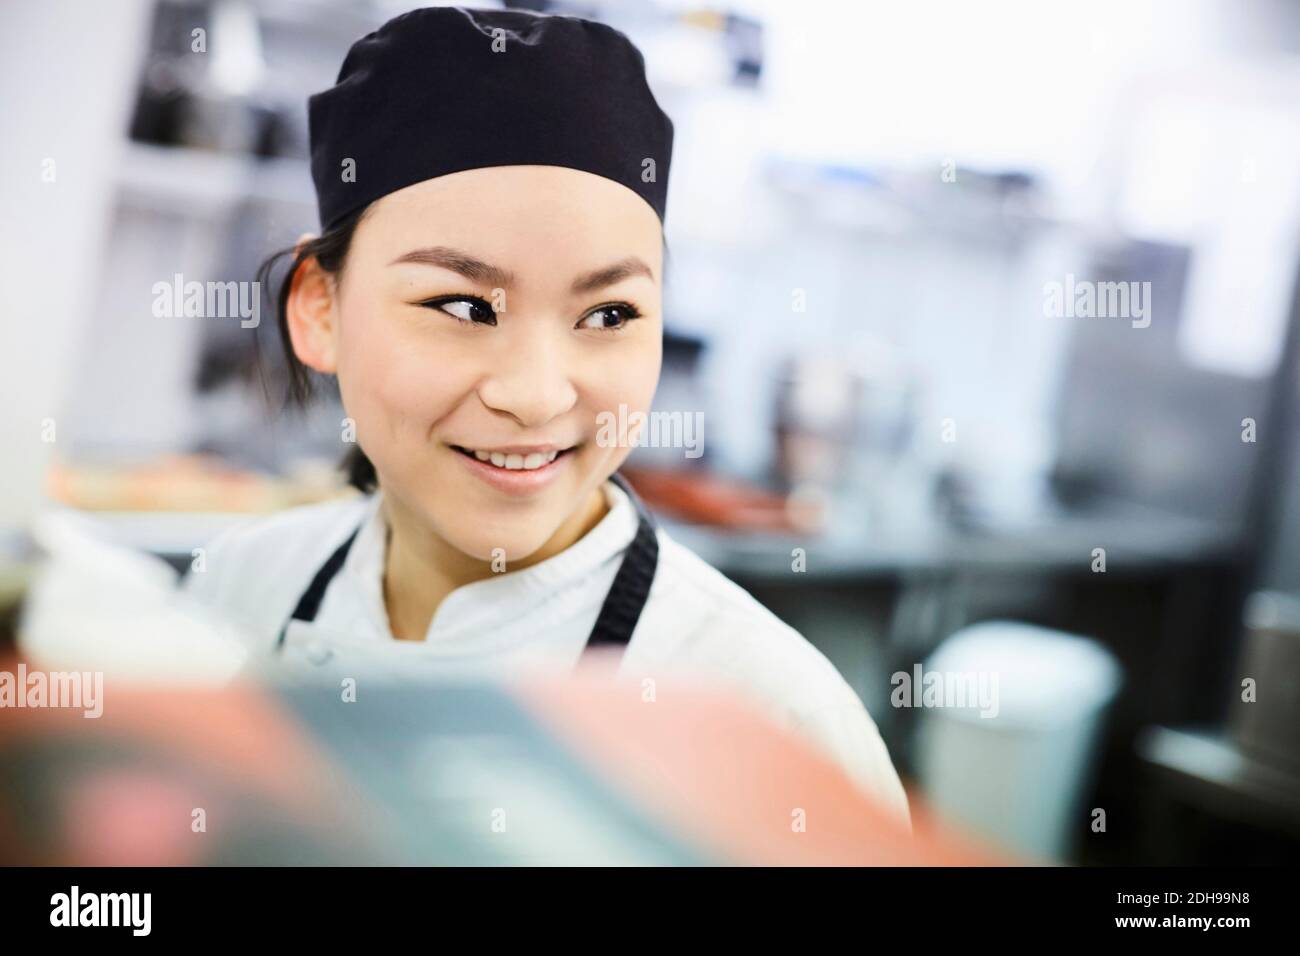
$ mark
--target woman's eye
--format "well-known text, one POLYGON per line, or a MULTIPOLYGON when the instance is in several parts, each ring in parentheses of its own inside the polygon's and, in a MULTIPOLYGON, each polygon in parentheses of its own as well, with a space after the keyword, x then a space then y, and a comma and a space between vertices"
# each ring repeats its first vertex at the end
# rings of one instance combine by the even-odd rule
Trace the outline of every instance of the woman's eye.
POLYGON ((425 307, 435 309, 444 312, 461 321, 472 324, 496 325, 496 314, 490 304, 483 300, 472 296, 454 296, 434 299, 419 303, 425 307))
POLYGON ((582 318, 578 324, 578 328, 590 328, 600 330, 611 330, 620 328, 633 319, 637 318, 641 315, 634 307, 628 304, 616 304, 597 308, 582 318))

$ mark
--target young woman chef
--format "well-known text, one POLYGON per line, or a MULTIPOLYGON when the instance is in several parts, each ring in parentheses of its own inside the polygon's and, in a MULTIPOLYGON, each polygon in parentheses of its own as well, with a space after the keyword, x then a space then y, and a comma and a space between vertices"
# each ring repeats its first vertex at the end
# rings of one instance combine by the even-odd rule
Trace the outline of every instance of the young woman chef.
POLYGON ((336 377, 346 414, 356 427, 350 475, 365 497, 296 509, 226 532, 207 548, 204 571, 188 575, 186 589, 232 616, 275 659, 350 673, 515 672, 525 667, 569 670, 592 647, 623 654, 619 673, 638 679, 673 673, 724 682, 748 694, 778 722, 807 737, 905 819, 907 802, 883 742, 860 700, 825 657, 736 585, 663 533, 617 472, 635 435, 609 441, 600 424, 649 409, 661 367, 662 223, 674 128, 647 86, 641 54, 621 32, 583 18, 429 7, 399 16, 351 47, 335 86, 309 99, 312 164, 323 234, 300 240, 279 296, 279 324, 298 398, 309 392, 310 370, 336 377))

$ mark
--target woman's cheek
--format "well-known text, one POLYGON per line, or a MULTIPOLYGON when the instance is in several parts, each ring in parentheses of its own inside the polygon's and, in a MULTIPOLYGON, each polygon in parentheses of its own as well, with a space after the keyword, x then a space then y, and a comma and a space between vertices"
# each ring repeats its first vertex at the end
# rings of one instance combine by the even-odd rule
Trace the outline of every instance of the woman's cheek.
POLYGON ((345 407, 357 424, 358 436, 372 458, 385 459, 419 454, 431 426, 451 411, 453 401, 450 390, 453 386, 446 374, 435 374, 430 370, 440 368, 433 358, 424 356, 419 344, 376 337, 368 342, 354 342, 344 349, 339 368, 340 388, 345 407))
POLYGON ((618 423, 621 429, 637 411, 644 414, 649 412, 659 380, 661 353, 660 349, 648 347, 642 351, 599 365, 600 375, 591 384, 595 405, 599 413, 609 416, 608 420, 618 423))

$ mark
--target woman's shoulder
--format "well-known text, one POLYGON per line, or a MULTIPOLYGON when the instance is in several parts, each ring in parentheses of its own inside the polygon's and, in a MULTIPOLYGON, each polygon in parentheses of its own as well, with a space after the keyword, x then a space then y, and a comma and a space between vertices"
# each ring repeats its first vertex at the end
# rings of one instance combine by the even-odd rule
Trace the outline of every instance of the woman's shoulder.
POLYGON ((788 694, 794 685, 807 688, 811 697, 824 699, 827 686, 852 693, 832 663, 797 630, 782 620, 747 591, 686 546, 660 528, 660 567, 651 593, 662 616, 662 628, 673 643, 689 644, 696 653, 721 659, 732 672, 752 670, 756 679, 770 678, 779 682, 788 694))
POLYGON ((850 776, 908 821, 907 799, 882 738, 861 699, 821 650, 707 561, 660 529, 660 568, 654 585, 645 635, 634 669, 640 673, 669 670, 691 676, 715 679, 749 696, 778 724, 808 740, 843 766, 850 776))
POLYGON ((280 614, 287 601, 290 609, 302 585, 366 516, 373 501, 372 497, 353 496, 244 519, 224 530, 197 550, 193 564, 181 584, 184 590, 197 599, 236 611, 245 610, 244 617, 280 614))
POLYGON ((372 502, 371 496, 352 496, 289 508, 281 511, 242 520, 221 532, 206 547, 210 556, 219 553, 246 556, 300 554, 304 551, 324 550, 328 554, 363 519, 372 502))

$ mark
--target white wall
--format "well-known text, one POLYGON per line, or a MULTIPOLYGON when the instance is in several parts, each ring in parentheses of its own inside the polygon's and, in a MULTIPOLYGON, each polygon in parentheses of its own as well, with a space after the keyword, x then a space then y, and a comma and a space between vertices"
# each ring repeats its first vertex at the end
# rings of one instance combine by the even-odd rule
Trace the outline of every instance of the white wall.
POLYGON ((72 372, 72 355, 87 326, 102 317, 94 298, 110 197, 114 155, 124 137, 151 5, 144 0, 7 0, 0 8, 0 89, 4 90, 0 119, 0 399, 0 445, 4 459, 0 474, 0 534, 24 526, 41 501, 46 466, 57 445, 42 442, 42 420, 56 419, 72 372), (54 160, 54 181, 42 181, 46 160, 54 160))

